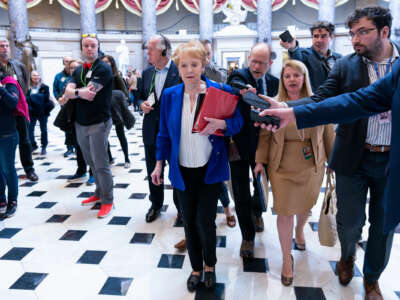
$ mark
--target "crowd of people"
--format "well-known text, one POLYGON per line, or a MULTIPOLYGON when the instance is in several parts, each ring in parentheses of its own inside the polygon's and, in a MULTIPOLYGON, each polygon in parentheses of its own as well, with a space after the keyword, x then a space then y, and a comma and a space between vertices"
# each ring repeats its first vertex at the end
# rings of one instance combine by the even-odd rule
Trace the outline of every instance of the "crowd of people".
MULTIPOLYGON (((293 283, 294 260, 291 253, 293 234, 295 250, 307 251, 304 229, 312 207, 316 204, 325 173, 336 173, 337 211, 337 228, 341 250, 341 257, 337 269, 340 283, 345 286, 353 279, 356 248, 366 219, 367 194, 369 190, 369 231, 363 267, 365 299, 383 299, 378 281, 389 260, 395 226, 399 223, 399 206, 394 199, 394 185, 398 177, 399 162, 391 150, 399 140, 395 136, 395 107, 398 111, 398 46, 390 40, 392 17, 389 10, 376 6, 355 10, 347 19, 346 24, 355 53, 343 57, 329 49, 334 36, 335 25, 321 20, 311 26, 312 47, 302 49, 297 40, 281 41, 281 46, 288 50, 289 59, 284 62, 279 79, 269 74, 273 53, 269 43, 257 43, 250 50, 247 67, 231 71, 229 75, 212 62, 212 41, 195 40, 180 44, 174 53, 167 37, 158 34, 148 39, 147 50, 150 66, 140 74, 137 69, 129 71, 126 79, 118 70, 114 57, 102 53, 97 35, 89 33, 81 36, 82 61, 68 57, 63 58, 64 70, 56 75, 53 86, 54 99, 62 106, 54 124, 65 132, 66 157, 76 153, 78 169, 67 181, 74 181, 86 178, 88 164, 90 174, 87 184, 95 184, 94 194, 82 201, 82 205, 101 204, 97 217, 104 218, 111 214, 114 206, 113 179, 110 167, 114 160, 107 140, 113 124, 125 158, 124 167, 131 168, 125 130, 134 127, 135 119, 128 106, 144 115, 142 131, 149 191, 150 206, 144 218, 149 224, 160 216, 164 200, 164 167, 168 164, 170 181, 173 187, 173 199, 177 212, 175 225, 183 224, 185 237, 174 246, 179 250, 188 250, 192 271, 187 280, 188 291, 195 291, 204 277, 205 286, 212 289, 216 283, 216 216, 218 198, 222 202, 228 226, 235 227, 236 219, 229 204, 229 190, 234 204, 242 239, 239 255, 247 260, 254 257, 255 233, 264 231, 261 187, 256 183, 260 173, 269 178, 273 199, 273 208, 277 215, 277 229, 282 252, 281 283, 287 287, 293 283), (210 87, 239 96, 239 101, 232 115, 224 119, 206 118, 207 125, 200 133, 193 133, 192 128, 205 94, 210 87), (280 128, 271 125, 254 123, 250 116, 251 106, 241 99, 249 90, 270 103, 272 109, 263 111, 259 115, 274 115, 281 118, 280 128), (231 87, 239 82, 243 88, 231 87)), ((39 180, 33 168, 32 154, 39 148, 33 133, 38 120, 41 133, 41 155, 46 155, 48 116, 54 107, 47 84, 42 83, 39 71, 32 71, 29 80, 24 66, 9 57, 9 45, 7 39, 0 39, 0 215, 11 218, 16 212, 18 200, 18 180, 14 164, 16 148, 19 143, 21 162, 28 178, 33 181, 39 180)))

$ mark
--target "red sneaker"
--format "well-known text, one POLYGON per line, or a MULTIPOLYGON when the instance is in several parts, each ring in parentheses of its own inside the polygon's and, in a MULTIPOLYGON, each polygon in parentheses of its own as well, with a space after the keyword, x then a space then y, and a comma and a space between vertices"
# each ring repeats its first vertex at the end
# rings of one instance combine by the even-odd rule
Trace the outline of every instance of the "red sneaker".
POLYGON ((99 211, 97 215, 98 218, 104 218, 110 215, 112 211, 113 207, 113 206, 112 202, 111 204, 102 204, 99 211))
POLYGON ((83 206, 92 205, 98 203, 96 202, 100 202, 100 198, 99 198, 95 196, 90 196, 89 198, 82 201, 81 204, 83 206))

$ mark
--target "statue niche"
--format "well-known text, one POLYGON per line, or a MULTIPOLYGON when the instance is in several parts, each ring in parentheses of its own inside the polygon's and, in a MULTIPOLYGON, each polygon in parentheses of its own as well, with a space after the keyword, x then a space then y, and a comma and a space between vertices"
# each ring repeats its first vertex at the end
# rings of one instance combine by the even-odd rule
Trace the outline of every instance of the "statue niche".
POLYGON ((26 66, 29 77, 32 71, 37 69, 35 61, 35 59, 38 55, 38 52, 39 48, 35 45, 32 42, 31 37, 28 33, 25 40, 21 41, 22 40, 17 40, 15 36, 14 37, 15 45, 21 52, 22 53, 21 58, 21 62, 26 66))

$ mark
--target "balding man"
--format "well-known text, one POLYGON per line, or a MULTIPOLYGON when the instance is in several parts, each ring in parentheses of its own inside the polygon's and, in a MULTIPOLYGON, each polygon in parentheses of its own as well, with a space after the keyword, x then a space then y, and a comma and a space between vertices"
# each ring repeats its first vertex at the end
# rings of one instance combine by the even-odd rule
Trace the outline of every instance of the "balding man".
MULTIPOLYGON (((164 188, 163 184, 157 186, 152 183, 151 176, 156 163, 156 138, 159 130, 160 108, 160 102, 162 93, 164 89, 180 83, 179 74, 178 70, 175 64, 171 59, 171 45, 169 40, 165 37, 161 35, 155 35, 149 41, 147 47, 149 62, 152 66, 143 71, 141 84, 138 87, 138 91, 139 99, 138 103, 145 115, 144 116, 142 130, 143 141, 145 150, 146 169, 147 169, 151 206, 146 215, 146 222, 153 222, 159 216, 164 200, 164 188)), ((175 198, 174 199, 175 205, 177 205, 175 198)), ((178 220, 179 218, 179 211, 178 209, 178 220)))
MULTIPOLYGON (((53 92, 54 96, 57 101, 61 101, 65 88, 67 84, 70 80, 71 76, 69 68, 69 64, 72 59, 71 57, 66 56, 63 58, 63 62, 64 68, 60 73, 56 74, 53 84, 53 92)), ((65 144, 68 150, 64 153, 64 157, 68 157, 69 155, 73 154, 74 150, 74 141, 73 136, 71 131, 66 131, 65 134, 65 144)))
MULTIPOLYGON (((230 162, 232 184, 236 210, 240 227, 242 234, 242 243, 240 251, 240 256, 249 258, 254 256, 254 245, 255 231, 262 232, 264 226, 262 216, 262 210, 258 198, 261 193, 258 189, 253 173, 254 196, 252 201, 250 192, 249 173, 249 168, 254 169, 255 163, 255 154, 258 142, 259 129, 255 128, 250 118, 250 106, 243 101, 239 101, 239 108, 244 121, 242 128, 239 134, 233 136, 233 140, 237 148, 241 159, 230 162), (254 213, 254 222, 251 218, 254 213)), ((272 63, 270 45, 265 43, 257 43, 251 50, 250 56, 248 57, 249 67, 233 71, 230 75, 227 82, 229 84, 235 81, 250 85, 256 89, 258 94, 274 96, 278 93, 279 80, 275 77, 267 73, 272 63)))

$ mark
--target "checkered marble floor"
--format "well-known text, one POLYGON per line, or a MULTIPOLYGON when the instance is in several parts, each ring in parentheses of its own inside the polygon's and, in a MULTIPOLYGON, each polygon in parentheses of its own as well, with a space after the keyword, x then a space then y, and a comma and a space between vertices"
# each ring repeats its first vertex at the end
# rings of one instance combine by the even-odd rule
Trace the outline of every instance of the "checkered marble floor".
MULTIPOLYGON (((123 157, 114 129, 110 135, 111 150, 117 164, 111 167, 114 178, 115 209, 112 216, 105 219, 96 219, 97 207, 92 208, 82 207, 79 202, 95 190, 84 182, 68 184, 66 177, 76 171, 76 162, 71 158, 64 158, 64 135, 49 122, 49 139, 48 154, 44 156, 34 155, 35 169, 40 178, 36 184, 20 177, 19 206, 15 217, 0 222, 0 300, 56 300, 129 299, 152 300, 156 299, 175 300, 198 299, 287 299, 310 300, 335 299, 364 299, 362 284, 363 242, 358 246, 355 277, 347 288, 340 285, 334 272, 336 263, 340 255, 339 246, 328 248, 319 245, 317 232, 319 212, 323 193, 311 216, 309 225, 305 228, 307 251, 303 252, 292 250, 296 267, 293 287, 283 287, 280 282, 281 258, 276 225, 276 217, 270 207, 264 215, 265 231, 257 234, 255 244, 255 259, 242 261, 239 256, 241 238, 238 225, 232 229, 228 227, 221 206, 216 220, 218 240, 216 273, 218 283, 215 291, 210 292, 201 287, 194 295, 186 290, 186 280, 191 270, 187 252, 179 253, 172 246, 183 237, 183 228, 173 226, 177 211, 173 205, 171 185, 166 185, 166 199, 161 217, 151 224, 145 222, 144 217, 149 207, 148 191, 141 133, 141 117, 136 115, 138 121, 134 129, 127 132, 132 169, 123 169, 123 157)), ((379 282, 386 300, 400 299, 400 227, 395 236, 390 262, 379 282)), ((367 237, 367 226, 365 226, 363 237, 367 237)), ((23 170, 19 169, 18 174, 23 176, 23 170)), ((17 167, 21 167, 18 158, 17 167)))

